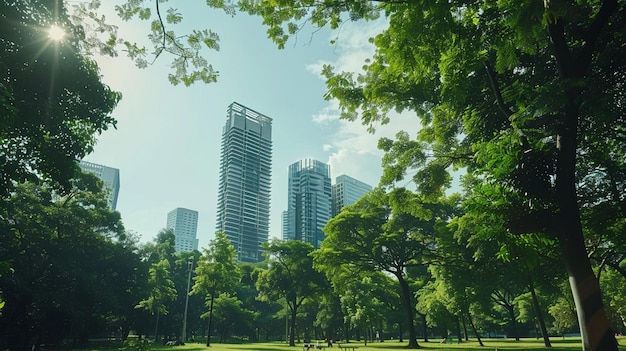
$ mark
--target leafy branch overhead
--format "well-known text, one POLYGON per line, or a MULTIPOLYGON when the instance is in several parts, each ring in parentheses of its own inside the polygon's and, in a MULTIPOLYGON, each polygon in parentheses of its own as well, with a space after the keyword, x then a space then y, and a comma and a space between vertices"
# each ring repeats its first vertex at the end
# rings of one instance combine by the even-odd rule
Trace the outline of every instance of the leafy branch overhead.
MULTIPOLYGON (((89 54, 96 53, 116 57, 121 49, 140 68, 145 68, 152 64, 165 53, 169 54, 173 58, 170 65, 172 70, 168 75, 169 82, 175 85, 182 84, 189 86, 196 82, 211 83, 216 82, 219 74, 208 61, 204 49, 219 51, 219 38, 218 34, 208 29, 195 29, 180 35, 176 30, 176 25, 183 21, 183 15, 176 9, 171 7, 166 9, 161 8, 162 1, 129 0, 121 5, 116 5, 115 10, 118 17, 126 22, 136 19, 143 21, 149 21, 150 25, 147 36, 152 46, 151 50, 140 44, 126 40, 120 35, 118 26, 107 24, 106 17, 99 12, 101 2, 96 0, 85 3, 71 4, 74 22, 81 24, 83 33, 83 49, 89 54)), ((227 13, 235 14, 223 5, 221 8, 227 13)))

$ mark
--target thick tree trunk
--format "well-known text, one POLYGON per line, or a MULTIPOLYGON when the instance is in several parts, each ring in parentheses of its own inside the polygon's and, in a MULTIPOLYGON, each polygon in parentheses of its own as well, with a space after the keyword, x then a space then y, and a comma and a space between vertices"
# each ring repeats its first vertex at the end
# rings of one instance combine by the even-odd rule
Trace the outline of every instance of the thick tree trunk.
POLYGON ((535 311, 540 328, 542 336, 544 341, 544 345, 547 347, 551 347, 551 343, 548 335, 547 330, 543 316, 536 293, 535 289, 532 283, 531 284, 530 291, 535 311))
POLYGON ((578 91, 570 91, 567 95, 569 102, 565 108, 562 124, 558 137, 557 149, 556 187, 558 204, 560 211, 555 230, 558 238, 576 307, 584 351, 598 350, 617 351, 617 343, 604 309, 599 283, 593 272, 586 250, 577 198, 576 181, 575 177, 577 142, 577 129, 579 110, 576 102, 578 91))
POLYGON ((405 310, 407 318, 407 326, 409 334, 409 343, 406 348, 419 348, 416 335, 414 319, 414 308, 411 302, 411 296, 409 286, 407 282, 404 278, 401 273, 396 275, 397 278, 400 285, 402 297, 403 306, 405 310))

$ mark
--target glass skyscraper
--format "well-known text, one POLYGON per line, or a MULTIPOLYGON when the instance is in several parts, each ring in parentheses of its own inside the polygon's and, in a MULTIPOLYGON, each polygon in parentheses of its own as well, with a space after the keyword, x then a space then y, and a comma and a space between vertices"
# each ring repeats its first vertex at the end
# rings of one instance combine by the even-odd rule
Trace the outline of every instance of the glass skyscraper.
POLYGON ((175 238, 175 252, 187 252, 199 249, 198 248, 197 230, 198 220, 198 213, 197 211, 184 208, 176 208, 168 213, 167 218, 166 228, 174 230, 175 238))
POLYGON ((346 175, 341 175, 335 178, 336 180, 332 187, 332 217, 336 216, 341 210, 345 206, 353 204, 359 200, 364 195, 369 192, 372 188, 370 185, 353 178, 346 175))
POLYGON ((271 118, 235 102, 228 107, 226 124, 223 128, 221 150, 216 229, 225 233, 235 248, 238 260, 244 262, 258 262, 263 260, 261 244, 268 241, 269 227, 271 167, 272 160, 271 118))
POLYGON ((317 160, 309 159, 304 159, 289 166, 288 183, 288 207, 286 216, 283 220, 283 226, 288 226, 283 231, 283 240, 299 240, 313 244, 315 248, 319 247, 325 236, 322 230, 330 218, 331 214, 331 189, 330 166, 317 160))

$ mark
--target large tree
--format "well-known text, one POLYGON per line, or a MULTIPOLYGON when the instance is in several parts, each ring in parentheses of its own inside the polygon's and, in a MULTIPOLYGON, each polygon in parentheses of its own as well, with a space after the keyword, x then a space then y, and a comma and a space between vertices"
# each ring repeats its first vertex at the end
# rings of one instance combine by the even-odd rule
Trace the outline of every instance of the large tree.
POLYGON ((404 189, 397 189, 388 194, 379 189, 371 192, 353 205, 346 208, 337 216, 329 221, 324 230, 328 233, 319 250, 314 253, 316 267, 332 276, 342 266, 353 266, 356 270, 375 271, 382 271, 392 275, 398 281, 403 309, 406 314, 406 324, 409 335, 409 347, 415 348, 419 346, 414 325, 415 305, 413 298, 414 293, 409 286, 411 278, 408 271, 412 267, 428 265, 435 257, 435 224, 441 215, 439 205, 426 203, 419 197, 404 189))
POLYGON ((207 346, 210 346, 214 302, 222 293, 229 293, 234 291, 240 275, 238 267, 235 262, 236 258, 236 252, 233 245, 228 239, 225 233, 221 232, 216 232, 215 237, 209 244, 208 248, 203 249, 203 253, 199 260, 195 271, 194 284, 191 293, 204 296, 208 309, 208 323, 207 346))
POLYGON ((70 191, 70 180, 78 169, 76 161, 92 151, 96 136, 116 123, 110 114, 122 96, 101 82, 97 64, 81 52, 81 29, 68 20, 68 15, 62 1, 16 1, 2 0, 0 4, 0 50, 3 54, 0 60, 0 142, 0 196, 8 196, 14 183, 38 178, 53 179, 63 189, 70 191), (53 25, 65 30, 65 37, 53 41, 48 32, 53 25))
POLYGON ((274 239, 264 245, 268 264, 268 268, 259 274, 257 282, 258 296, 263 301, 276 301, 284 299, 290 313, 289 336, 289 346, 295 346, 295 338, 296 322, 298 310, 307 299, 312 297, 318 291, 321 286, 325 286, 325 276, 313 269, 313 260, 310 254, 313 250, 313 246, 309 243, 296 240, 284 241, 274 239))
POLYGON ((109 210, 101 181, 91 174, 85 174, 72 181, 73 186, 69 194, 61 195, 51 185, 26 183, 16 185, 13 195, 5 200, 0 208, 0 257, 7 260, 12 268, 8 273, 4 272, 0 277, 0 288, 3 292, 6 304, 0 316, 0 329, 10 348, 29 346, 39 348, 41 344, 54 345, 64 339, 78 343, 97 332, 118 330, 125 328, 128 312, 135 303, 132 294, 141 288, 141 275, 139 257, 134 251, 134 245, 124 239, 119 213, 109 210))

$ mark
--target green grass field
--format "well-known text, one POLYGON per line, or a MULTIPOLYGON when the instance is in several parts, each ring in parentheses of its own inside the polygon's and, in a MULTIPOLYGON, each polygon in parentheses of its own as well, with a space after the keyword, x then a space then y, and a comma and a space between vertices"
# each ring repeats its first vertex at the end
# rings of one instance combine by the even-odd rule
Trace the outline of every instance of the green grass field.
MULTIPOLYGON (((552 348, 546 348, 543 344, 543 340, 531 339, 522 339, 519 343, 512 339, 483 339, 484 347, 481 347, 476 340, 471 340, 460 344, 454 343, 441 344, 439 340, 432 340, 427 343, 418 340, 422 350, 444 350, 465 351, 488 350, 514 350, 521 351, 525 350, 542 351, 558 350, 577 351, 582 349, 580 338, 563 338, 557 337, 551 339, 552 344, 552 348)), ((295 347, 289 347, 286 343, 275 342, 271 343, 229 344, 212 343, 208 349, 205 344, 189 343, 184 346, 166 346, 154 345, 150 347, 151 351, 255 351, 298 351, 302 350, 302 343, 297 343, 295 347)), ((396 341, 388 341, 380 343, 370 343, 366 346, 361 342, 352 342, 348 345, 357 347, 354 351, 406 350, 406 342, 401 343, 396 341)), ((620 346, 620 350, 626 350, 626 337, 620 337, 618 340, 620 346)), ((120 350, 112 347, 107 349, 92 349, 95 351, 118 351, 120 350)), ((325 348, 324 351, 340 351, 336 344, 334 348, 325 348)))

